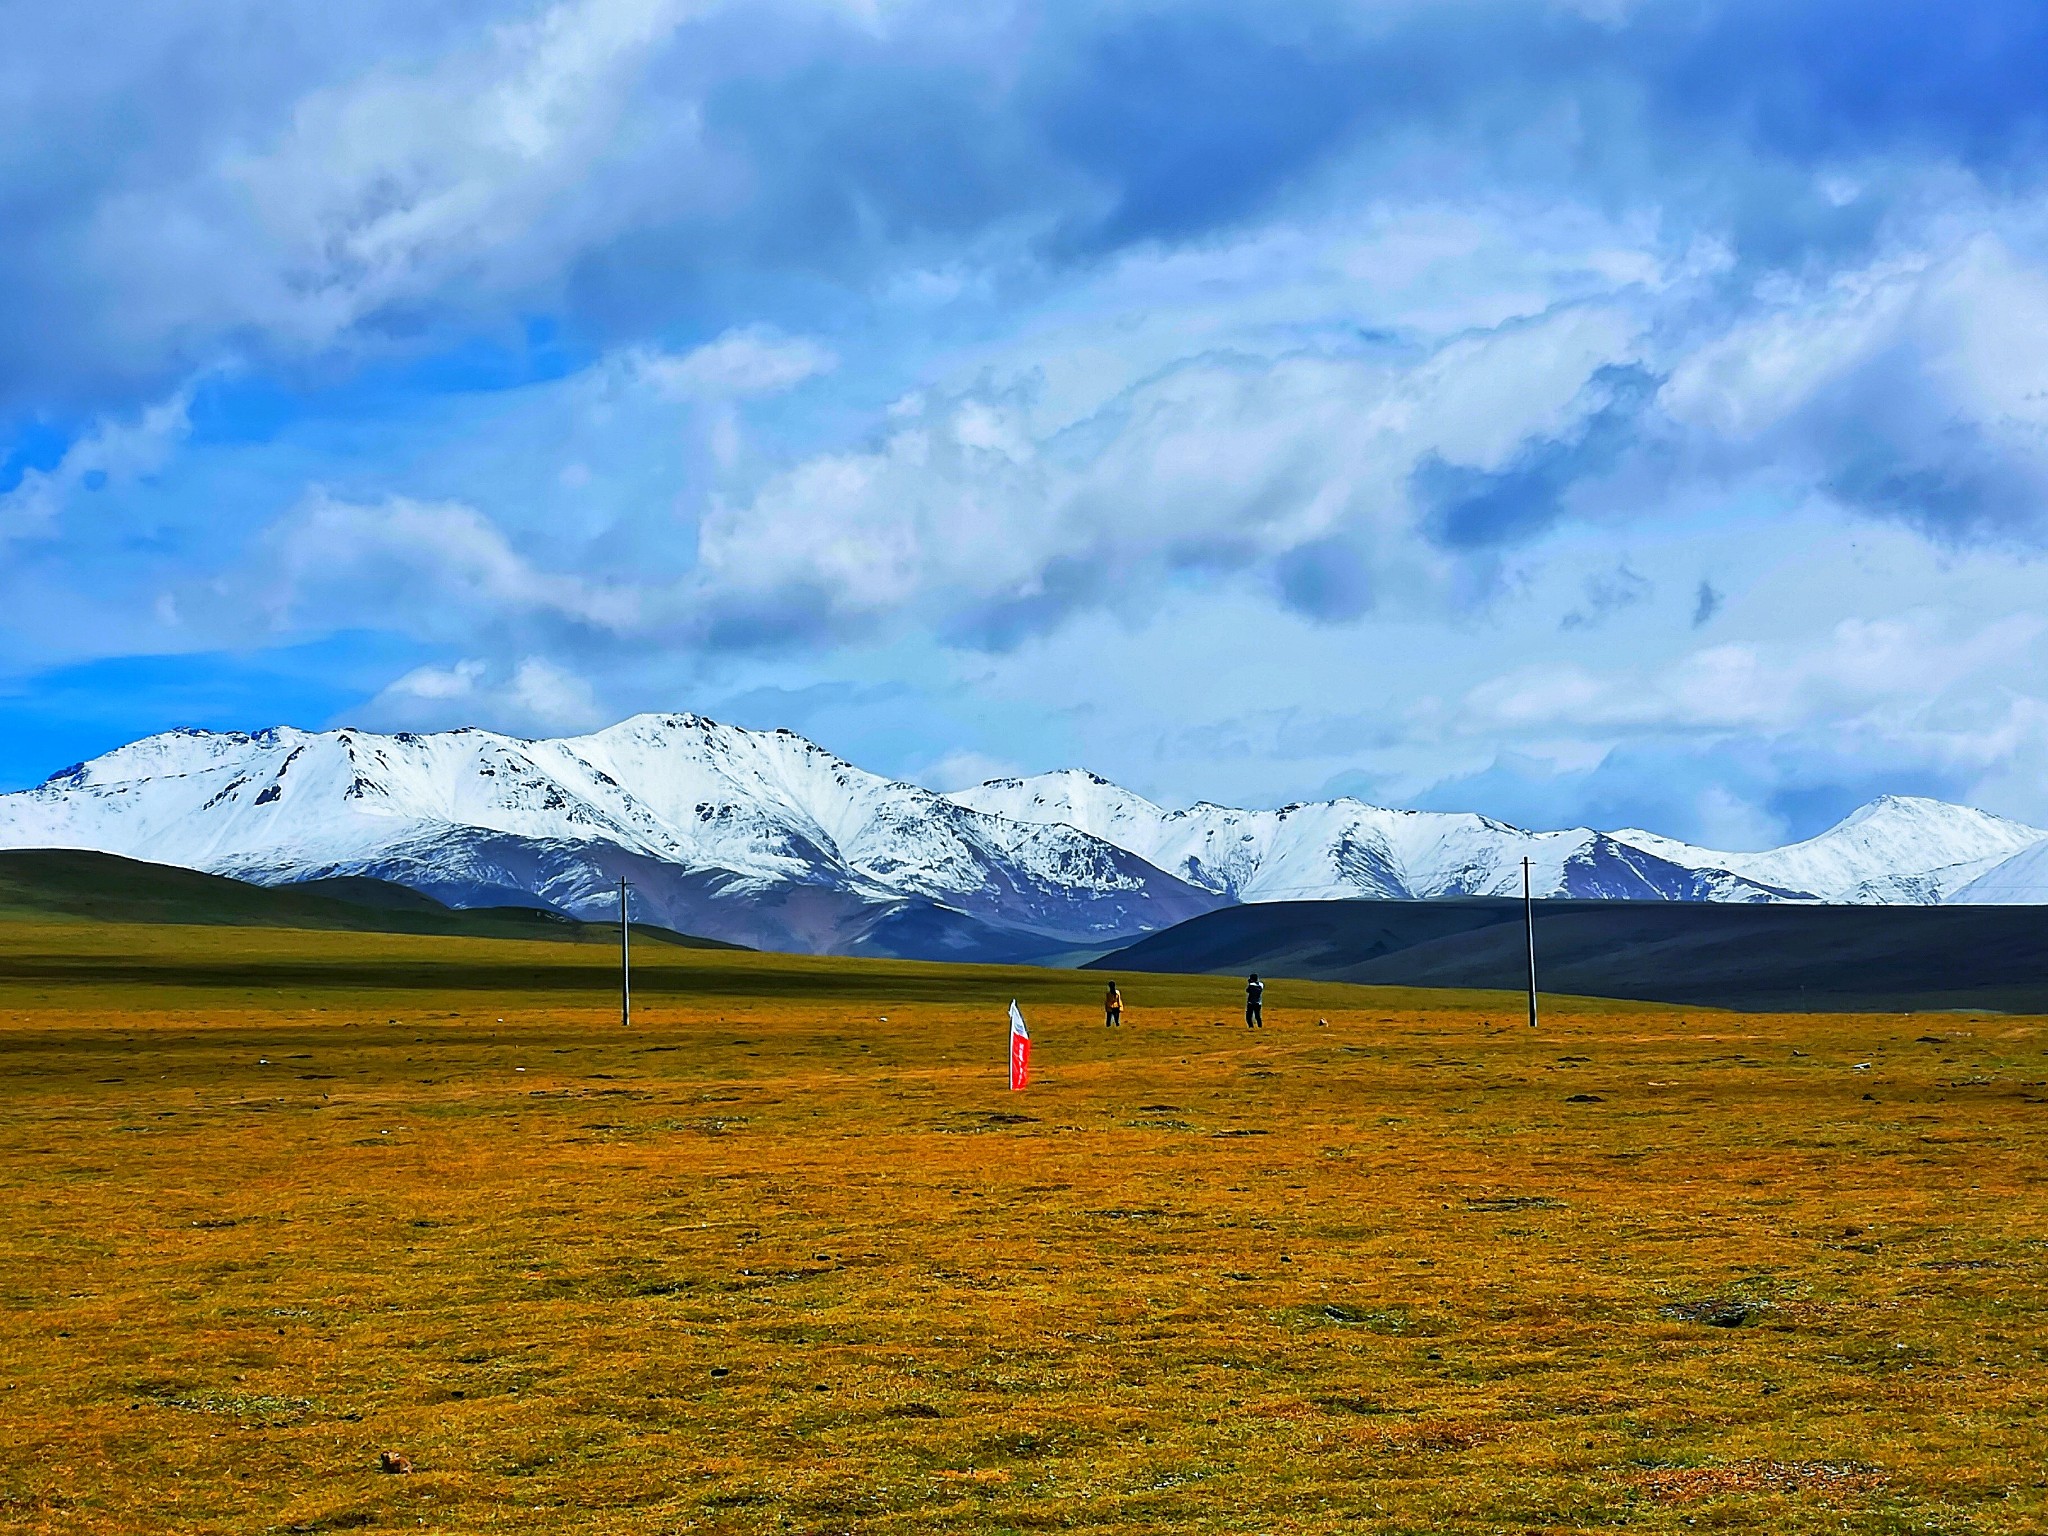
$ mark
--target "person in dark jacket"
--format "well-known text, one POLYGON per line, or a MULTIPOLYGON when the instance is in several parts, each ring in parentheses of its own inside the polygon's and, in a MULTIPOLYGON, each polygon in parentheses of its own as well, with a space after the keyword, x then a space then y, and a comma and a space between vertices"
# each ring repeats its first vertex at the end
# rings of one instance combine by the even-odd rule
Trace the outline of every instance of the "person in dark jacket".
POLYGON ((1247 978, 1245 1016, 1248 1028, 1263 1028, 1262 1008, 1264 987, 1257 974, 1253 973, 1247 978))

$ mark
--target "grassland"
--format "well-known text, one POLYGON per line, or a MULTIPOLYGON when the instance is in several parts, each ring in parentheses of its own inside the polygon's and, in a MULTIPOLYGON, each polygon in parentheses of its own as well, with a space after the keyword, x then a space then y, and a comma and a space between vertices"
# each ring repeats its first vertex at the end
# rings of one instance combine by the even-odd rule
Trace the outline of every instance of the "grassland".
POLYGON ((1102 1030, 1092 976, 649 949, 631 1032, 619 1029, 602 952, 562 944, 0 921, 0 1528, 74 1532, 1159 1530, 2001 1532, 2048 1528, 2044 1163, 2048 1029, 2018 1017, 1763 1017, 1561 1002, 1532 1033, 1511 998, 1276 984, 1264 1034, 1244 1030, 1229 980, 1127 978, 1128 1026, 1102 1030), (1037 1081, 1021 1096, 1004 1091, 1004 1005, 1016 994, 1034 1024, 1037 1081), (410 1458, 410 1476, 378 1472, 383 1450, 410 1458))
MULTIPOLYGON (((87 850, 0 848, 0 921, 58 917, 130 924, 167 923, 189 926, 269 927, 572 942, 609 946, 617 941, 612 923, 579 921, 555 911, 521 907, 454 910, 429 897, 390 882, 359 876, 330 877, 275 887, 87 850)), ((714 948, 736 947, 718 941, 642 925, 642 941, 714 948)))

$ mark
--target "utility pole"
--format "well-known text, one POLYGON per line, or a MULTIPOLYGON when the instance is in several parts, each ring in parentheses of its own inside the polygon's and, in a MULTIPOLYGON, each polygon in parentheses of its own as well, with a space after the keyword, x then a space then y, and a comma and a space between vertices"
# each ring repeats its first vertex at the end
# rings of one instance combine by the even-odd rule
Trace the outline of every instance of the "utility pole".
POLYGON ((1538 1024, 1537 973, 1533 921, 1533 901, 1531 885, 1531 860, 1525 856, 1522 860, 1524 883, 1525 926, 1527 957, 1528 1024, 1533 1030, 1538 1024))
POLYGON ((630 926, 627 883, 623 877, 619 880, 619 918, 621 970, 621 1015, 622 1027, 631 1027, 630 938, 630 926))

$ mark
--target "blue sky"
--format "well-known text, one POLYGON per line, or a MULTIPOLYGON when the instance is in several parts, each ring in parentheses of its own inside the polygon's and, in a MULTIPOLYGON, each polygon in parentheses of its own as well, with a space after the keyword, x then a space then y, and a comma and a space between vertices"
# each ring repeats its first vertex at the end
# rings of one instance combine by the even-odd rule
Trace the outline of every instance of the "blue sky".
POLYGON ((2025 4, 1526 0, 926 5, 918 0, 368 0, 341 7, 111 5, 20 9, 0 81, 0 785, 16 786, 144 732, 184 724, 579 730, 648 708, 800 729, 864 765, 939 785, 1081 762, 1168 802, 1276 803, 1333 793, 1552 824, 1632 824, 1734 847, 1806 834, 1883 790, 1946 795, 2047 824, 2048 86, 2048 12, 2025 4))

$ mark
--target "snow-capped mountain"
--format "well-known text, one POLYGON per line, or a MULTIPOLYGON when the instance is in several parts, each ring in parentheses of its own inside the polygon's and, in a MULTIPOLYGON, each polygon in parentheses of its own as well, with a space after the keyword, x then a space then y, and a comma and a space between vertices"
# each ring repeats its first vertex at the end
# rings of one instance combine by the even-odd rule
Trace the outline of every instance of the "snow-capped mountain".
POLYGON ((630 880, 640 920, 768 948, 1016 960, 1111 943, 1232 902, 1520 894, 1524 857, 1542 897, 1891 903, 2048 900, 2048 833, 1964 807, 1887 796, 1812 840, 1765 852, 1716 852, 1640 831, 1527 831, 1478 815, 1388 810, 1345 799, 1258 812, 1207 804, 1171 811, 1085 771, 996 780, 948 796, 865 772, 788 731, 755 732, 688 715, 641 716, 585 737, 530 741, 479 730, 386 736, 355 731, 171 732, 134 743, 0 800, 0 847, 82 847, 274 884, 348 873, 392 879, 459 906, 538 903, 590 918, 615 913, 619 878, 630 880))
POLYGON ((1078 827, 1231 902, 1521 894, 1523 857, 1530 858, 1533 891, 1543 897, 1756 901, 1797 899, 1801 893, 1742 877, 1711 861, 1681 862, 1591 829, 1533 833, 1475 814, 1390 810, 1347 799, 1252 812, 1205 803, 1171 812, 1092 774, 1070 770, 1028 778, 993 780, 951 796, 961 804, 1009 819, 1078 827))
POLYGON ((788 732, 752 732, 688 715, 638 717, 584 738, 528 741, 477 730, 383 736, 354 731, 175 732, 139 741, 0 801, 0 845, 89 848, 271 883, 349 873, 392 879, 461 906, 538 901, 584 917, 616 910, 616 880, 630 879, 640 919, 716 937, 783 948, 976 955, 1043 953, 1165 926, 1218 904, 1213 896, 1162 873, 1126 851, 1067 827, 1009 821, 965 808, 927 790, 864 772, 788 732))
POLYGON ((1887 795, 1868 803, 1813 839, 1761 852, 1722 852, 1689 845, 1635 829, 1613 835, 1672 861, 1688 865, 1713 864, 1761 884, 1805 892, 1830 903, 1940 905, 2006 861, 2048 839, 2048 832, 1974 809, 1922 798, 1887 795))
POLYGON ((1946 898, 1948 903, 1962 905, 2048 905, 2048 840, 2032 845, 2011 857, 1997 863, 1946 898))
POLYGON ((2048 832, 1966 807, 1907 797, 1882 796, 1814 839, 1761 853, 1721 852, 1636 830, 1530 832, 1475 814, 1388 810, 1346 798, 1258 812, 1205 804, 1171 812, 1089 772, 1068 770, 1031 777, 991 780, 950 797, 962 804, 1010 819, 1078 827, 1229 901, 1520 894, 1522 857, 1530 858, 1533 890, 1544 897, 1938 904, 2014 855, 2048 841, 2048 832))

